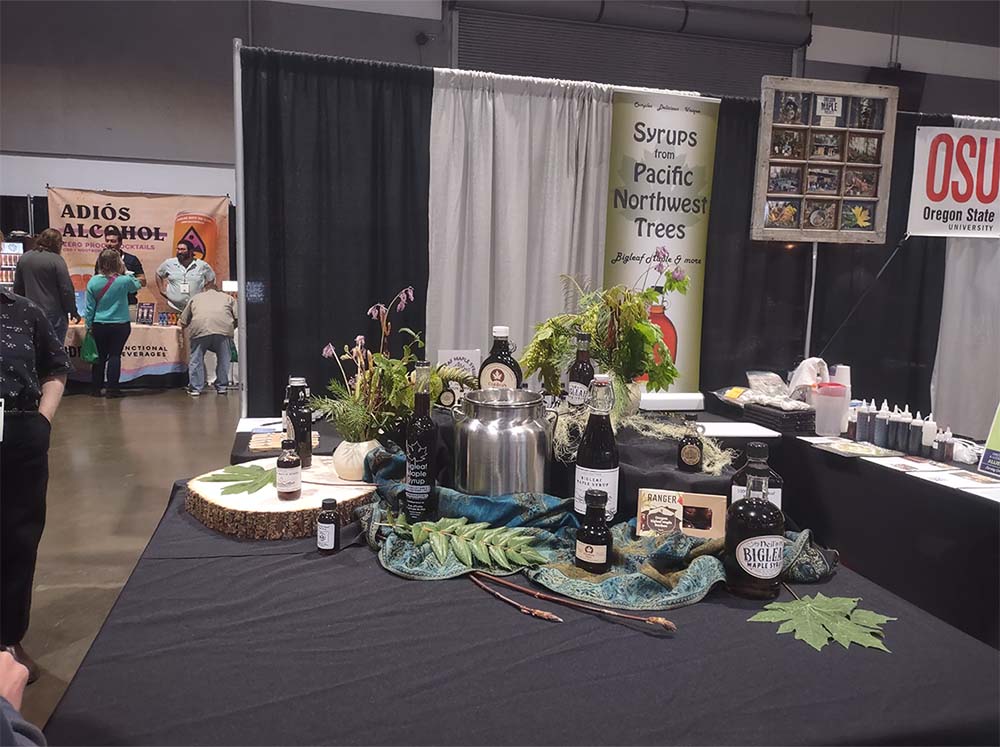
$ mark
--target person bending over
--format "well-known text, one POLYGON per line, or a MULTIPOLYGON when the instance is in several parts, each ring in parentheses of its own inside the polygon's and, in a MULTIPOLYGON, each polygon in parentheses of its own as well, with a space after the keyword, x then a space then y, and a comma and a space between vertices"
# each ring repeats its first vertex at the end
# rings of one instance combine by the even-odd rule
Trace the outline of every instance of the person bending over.
POLYGON ((231 296, 216 289, 214 283, 210 283, 205 290, 193 297, 187 305, 179 320, 179 324, 189 330, 190 341, 189 382, 188 393, 198 397, 207 385, 204 358, 205 351, 212 350, 216 356, 216 389, 219 394, 226 394, 228 389, 232 338, 238 317, 236 303, 231 296))
POLYGON ((48 458, 52 421, 62 396, 70 366, 67 354, 41 309, 29 300, 0 288, 0 389, 4 410, 0 440, 0 644, 29 669, 32 682, 38 675, 37 667, 24 650, 21 642, 28 628, 37 549, 45 526, 48 458))
POLYGON ((122 352, 131 331, 127 294, 137 292, 141 286, 140 282, 135 276, 125 274, 125 268, 119 252, 106 248, 98 257, 98 273, 87 283, 85 322, 96 343, 98 359, 92 366, 92 396, 100 396, 106 380, 108 398, 122 397, 119 385, 122 352))

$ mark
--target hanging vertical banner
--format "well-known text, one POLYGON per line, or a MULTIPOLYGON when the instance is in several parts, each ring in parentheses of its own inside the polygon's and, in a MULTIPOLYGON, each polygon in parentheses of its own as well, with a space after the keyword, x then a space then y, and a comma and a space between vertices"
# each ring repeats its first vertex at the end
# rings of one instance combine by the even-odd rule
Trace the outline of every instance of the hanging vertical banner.
POLYGON ((82 292, 93 274, 96 260, 104 246, 104 230, 112 225, 122 234, 124 251, 137 257, 142 264, 147 284, 137 295, 140 302, 156 302, 159 308, 166 309, 166 302, 158 293, 154 279, 155 272, 163 261, 175 255, 177 242, 187 239, 194 247, 195 256, 211 265, 219 281, 229 278, 229 198, 225 196, 191 196, 95 191, 49 187, 48 192, 49 223, 63 234, 62 255, 67 264, 75 289, 82 292))
POLYGON ((916 133, 913 176, 907 230, 909 234, 930 236, 1000 237, 1000 139, 1000 132, 963 128, 918 127, 916 133))
POLYGON ((718 99, 631 89, 614 92, 605 256, 604 287, 622 284, 638 290, 663 285, 667 276, 690 278, 688 294, 667 293, 661 310, 654 306, 650 317, 663 331, 666 344, 680 373, 670 391, 690 392, 699 390, 701 330, 706 246, 719 105, 718 99))

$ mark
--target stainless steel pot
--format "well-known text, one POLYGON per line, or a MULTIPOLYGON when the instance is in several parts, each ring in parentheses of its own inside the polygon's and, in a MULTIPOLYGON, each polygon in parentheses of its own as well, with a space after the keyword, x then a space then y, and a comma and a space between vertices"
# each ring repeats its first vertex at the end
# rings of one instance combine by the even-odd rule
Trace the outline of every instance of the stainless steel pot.
POLYGON ((470 392, 451 410, 456 421, 454 474, 457 489, 468 494, 492 496, 518 492, 545 492, 555 416, 550 420, 546 413, 555 414, 556 410, 545 407, 542 395, 522 390, 490 389, 470 392))

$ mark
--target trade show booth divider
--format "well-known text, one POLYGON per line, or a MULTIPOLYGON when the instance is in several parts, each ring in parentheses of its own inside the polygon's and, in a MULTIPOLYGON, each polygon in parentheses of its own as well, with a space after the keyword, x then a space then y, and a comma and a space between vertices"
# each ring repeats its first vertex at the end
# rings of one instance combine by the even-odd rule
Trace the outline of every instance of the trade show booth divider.
MULTIPOLYGON (((536 222, 522 212, 504 209, 496 190, 483 192, 494 204, 471 206, 457 194, 448 221, 491 221, 491 231, 469 231, 471 246, 448 261, 493 256, 489 289, 469 297, 459 289, 443 289, 427 299, 434 227, 428 223, 432 163, 450 146, 457 152, 482 146, 483 133, 462 124, 474 119, 469 107, 486 107, 485 94, 453 109, 450 124, 468 142, 439 144, 434 139, 435 70, 244 47, 240 52, 245 191, 248 415, 267 416, 277 411, 288 374, 304 375, 318 392, 338 369, 319 354, 328 341, 340 351, 360 334, 378 340, 378 325, 363 314, 372 304, 388 302, 402 287, 413 286, 418 299, 395 317, 395 326, 426 330, 428 318, 482 316, 485 305, 495 324, 522 313, 526 297, 510 281, 523 276, 529 294, 561 296, 558 272, 577 272, 595 257, 603 257, 603 241, 594 234, 536 222), (519 257, 496 256, 477 244, 494 241, 505 221, 523 237, 519 257), (560 259, 540 272, 518 263, 532 252, 545 252, 560 259)), ((786 371, 802 357, 811 274, 809 245, 751 241, 749 229, 759 102, 724 98, 720 108, 709 227, 701 364, 701 390, 744 383, 747 368, 786 371)), ((940 313, 945 240, 910 237, 858 311, 825 352, 828 362, 853 362, 858 395, 876 396, 927 410, 940 313)), ((952 118, 904 114, 898 115, 888 232, 892 241, 883 246, 821 246, 811 353, 823 350, 903 234, 909 197, 914 132, 917 124, 947 124, 952 118)), ((550 140, 553 148, 600 140, 603 127, 575 128, 571 136, 557 142, 547 130, 565 119, 532 120, 527 112, 519 130, 525 144, 509 158, 548 159, 532 145, 550 140)), ((500 181, 504 189, 529 193, 528 211, 547 203, 535 169, 517 166, 518 177, 500 181)), ((565 102, 576 104, 584 87, 592 87, 596 117, 605 93, 593 84, 518 78, 523 86, 565 90, 565 102)), ((589 165, 578 151, 562 165, 567 180, 577 179, 589 165)), ((464 267, 452 277, 469 278, 477 269, 464 267)), ((483 325, 479 347, 488 346, 488 326, 483 325)), ((581 221, 579 208, 568 219, 581 221)))

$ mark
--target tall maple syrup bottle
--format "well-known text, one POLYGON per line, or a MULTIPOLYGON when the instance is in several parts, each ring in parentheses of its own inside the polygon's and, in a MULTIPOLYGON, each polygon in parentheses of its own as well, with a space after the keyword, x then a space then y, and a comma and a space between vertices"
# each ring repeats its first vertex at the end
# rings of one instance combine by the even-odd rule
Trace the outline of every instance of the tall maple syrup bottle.
POLYGON ((578 449, 575 476, 574 509, 578 514, 587 514, 586 493, 591 490, 599 490, 607 493, 606 515, 609 523, 617 513, 619 486, 619 455, 610 418, 614 400, 609 374, 596 374, 590 386, 590 409, 588 421, 578 449))
POLYGON ((780 574, 783 566, 784 534, 783 512, 768 499, 768 477, 758 474, 748 474, 745 497, 733 503, 727 515, 724 562, 727 590, 738 596, 756 599, 772 599, 778 595, 780 588, 780 574))
POLYGON ((433 490, 435 481, 435 467, 434 460, 437 443, 437 427, 430 415, 430 366, 427 361, 416 362, 414 412, 407 426, 406 435, 406 484, 404 498, 404 508, 407 519, 412 523, 435 518, 437 508, 433 490))

